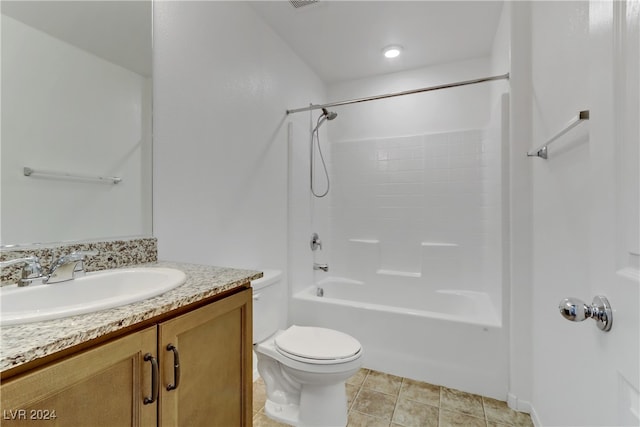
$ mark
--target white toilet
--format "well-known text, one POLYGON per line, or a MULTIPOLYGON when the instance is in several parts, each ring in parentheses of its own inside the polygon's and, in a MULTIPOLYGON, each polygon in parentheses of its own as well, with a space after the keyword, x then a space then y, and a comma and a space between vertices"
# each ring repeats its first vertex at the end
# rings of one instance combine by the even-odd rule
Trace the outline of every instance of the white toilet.
POLYGON ((253 281, 253 341, 258 363, 258 371, 265 384, 267 395, 265 407, 266 414, 272 419, 296 426, 335 427, 344 427, 347 423, 347 400, 345 386, 345 381, 359 370, 362 365, 363 350, 358 340, 344 333, 329 329, 304 326, 292 326, 285 330, 278 329, 280 315, 286 308, 280 270, 265 270, 263 278, 253 281))

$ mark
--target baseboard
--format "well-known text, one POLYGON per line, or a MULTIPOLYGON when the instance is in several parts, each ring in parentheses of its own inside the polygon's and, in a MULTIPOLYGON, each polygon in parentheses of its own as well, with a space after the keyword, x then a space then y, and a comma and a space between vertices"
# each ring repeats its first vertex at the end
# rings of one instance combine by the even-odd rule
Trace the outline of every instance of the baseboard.
POLYGON ((535 427, 542 427, 542 424, 540 422, 535 410, 533 406, 530 402, 519 399, 517 396, 511 393, 508 393, 507 398, 507 403, 508 407, 512 409, 520 412, 524 412, 529 414, 533 423, 535 427))

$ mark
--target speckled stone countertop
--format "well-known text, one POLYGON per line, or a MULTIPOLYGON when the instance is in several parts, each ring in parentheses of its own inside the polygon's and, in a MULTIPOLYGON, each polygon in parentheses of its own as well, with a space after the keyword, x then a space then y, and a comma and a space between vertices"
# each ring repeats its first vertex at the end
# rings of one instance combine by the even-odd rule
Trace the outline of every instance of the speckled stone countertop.
POLYGON ((3 326, 0 330, 0 371, 4 371, 37 359, 153 318, 168 312, 233 289, 241 286, 248 281, 262 277, 262 272, 209 266, 161 261, 156 263, 140 264, 147 268, 153 266, 175 268, 186 273, 186 282, 178 287, 163 294, 138 302, 106 310, 71 317, 12 326, 3 326))

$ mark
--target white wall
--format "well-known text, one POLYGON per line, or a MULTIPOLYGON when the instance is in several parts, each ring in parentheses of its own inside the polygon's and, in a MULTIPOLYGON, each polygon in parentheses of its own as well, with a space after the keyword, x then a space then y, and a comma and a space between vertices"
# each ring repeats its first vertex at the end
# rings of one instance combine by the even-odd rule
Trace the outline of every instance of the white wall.
MULTIPOLYGON (((585 185, 589 176, 589 142, 579 128, 552 148, 551 161, 533 163, 533 201, 534 205, 533 232, 533 262, 532 305, 539 307, 537 321, 533 323, 533 402, 536 414, 542 425, 573 425, 578 414, 585 412, 582 394, 563 393, 562 404, 558 406, 558 396, 548 393, 549 389, 559 390, 563 388, 564 378, 574 378, 573 384, 580 382, 579 378, 585 374, 582 365, 568 352, 549 351, 550 348, 562 348, 565 337, 555 303, 566 296, 558 293, 559 283, 572 284, 571 296, 580 294, 581 285, 588 282, 589 269, 589 186, 585 185)), ((589 2, 532 3, 532 40, 533 124, 532 147, 562 128, 569 118, 589 105, 589 2)))
POLYGON ((144 77, 59 40, 2 14, 2 244, 45 242, 151 234, 150 113, 150 82, 144 77), (23 176, 24 166, 73 174, 109 176, 121 176, 122 182, 116 185, 77 180, 23 176))
POLYGON ((303 114, 286 117, 286 109, 324 101, 324 85, 313 73, 246 4, 239 2, 157 2, 154 9, 154 233, 158 240, 160 258, 207 264, 254 268, 287 269, 288 177, 288 121, 305 128, 309 117, 303 114))
POLYGON ((511 199, 512 308, 511 387, 516 406, 530 406, 535 424, 540 426, 611 425, 638 425, 638 300, 638 258, 620 235, 637 229, 639 217, 629 220, 625 203, 638 200, 638 124, 638 13, 637 2, 625 11, 625 2, 537 2, 513 4, 512 90, 511 199), (593 295, 605 295, 613 302, 614 326, 610 332, 602 333, 591 319, 581 323, 569 323, 558 314, 558 302, 565 297, 576 297, 590 302, 593 295), (549 159, 527 158, 526 153, 566 126, 583 109, 591 110, 591 118, 549 146, 549 159), (635 156, 632 167, 625 157, 629 154, 635 156), (629 194, 627 185, 636 189, 629 194))

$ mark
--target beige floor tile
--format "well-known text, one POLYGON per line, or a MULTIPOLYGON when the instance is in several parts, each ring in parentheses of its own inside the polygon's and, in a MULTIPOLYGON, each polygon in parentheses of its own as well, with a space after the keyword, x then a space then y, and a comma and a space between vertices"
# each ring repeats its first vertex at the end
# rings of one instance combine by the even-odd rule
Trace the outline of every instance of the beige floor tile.
POLYGON ((440 406, 440 387, 430 384, 405 378, 402 383, 400 391, 400 398, 402 398, 427 404, 438 407, 440 406))
POLYGON ((260 412, 261 413, 256 413, 253 417, 253 427, 289 427, 288 424, 281 423, 271 419, 264 413, 260 412))
POLYGON ((443 387, 441 389, 441 401, 440 408, 473 416, 485 419, 484 410, 481 396, 476 395, 449 388, 443 387))
POLYGON ((396 405, 392 420, 396 424, 406 427, 438 427, 438 407, 404 399, 399 399, 396 405))
POLYGON ((518 427, 534 427, 533 421, 532 420, 529 414, 520 412, 518 412, 517 418, 515 426, 518 427))
POLYGON ((459 412, 455 412, 442 409, 440 411, 439 423, 439 427, 486 427, 486 421, 482 418, 475 417, 465 414, 459 412))
POLYGON ((530 416, 527 414, 515 411, 508 407, 506 402, 490 398, 482 397, 486 418, 489 421, 501 424, 526 427, 533 426, 530 416))
MULTIPOLYGON (((348 427, 409 427, 413 426, 428 427, 534 427, 530 416, 510 409, 504 402, 444 387, 437 386, 363 368, 347 381, 346 392, 350 411, 348 427)), ((254 383, 253 400, 253 427, 284 427, 288 425, 269 419, 264 412, 264 404, 266 400, 266 392, 263 380, 259 379, 254 383)))
POLYGON ((352 406, 352 410, 386 420, 390 422, 392 417, 396 400, 393 396, 365 388, 362 388, 358 394, 352 406))
POLYGON ((350 409, 355 399, 360 388, 354 385, 348 384, 346 384, 347 404, 348 409, 350 409))
POLYGON ((362 367, 360 370, 346 381, 347 384, 350 384, 356 386, 361 386, 370 370, 362 367))
POLYGON ((256 413, 260 411, 264 407, 266 400, 266 391, 264 383, 261 377, 253 383, 253 412, 256 413))
POLYGON ((362 386, 365 388, 375 390, 387 394, 398 396, 402 382, 402 377, 392 375, 376 371, 370 371, 365 380, 362 386))
POLYGON ((355 411, 351 411, 349 414, 347 427, 389 427, 389 421, 378 418, 365 414, 355 411))

